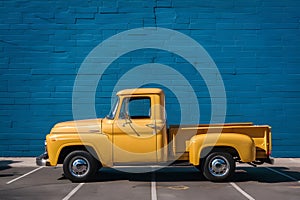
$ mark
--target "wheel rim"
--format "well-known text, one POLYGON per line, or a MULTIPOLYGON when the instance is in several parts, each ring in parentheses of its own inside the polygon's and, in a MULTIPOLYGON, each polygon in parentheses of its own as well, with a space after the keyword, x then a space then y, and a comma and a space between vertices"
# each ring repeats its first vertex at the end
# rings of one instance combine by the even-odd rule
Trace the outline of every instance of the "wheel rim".
POLYGON ((89 171, 90 165, 87 159, 81 156, 75 156, 71 161, 69 165, 69 170, 73 176, 78 177, 82 177, 87 175, 89 171))
POLYGON ((230 165, 228 161, 225 157, 221 156, 214 156, 210 161, 209 165, 209 169, 210 173, 214 176, 221 177, 226 175, 230 169, 230 165))

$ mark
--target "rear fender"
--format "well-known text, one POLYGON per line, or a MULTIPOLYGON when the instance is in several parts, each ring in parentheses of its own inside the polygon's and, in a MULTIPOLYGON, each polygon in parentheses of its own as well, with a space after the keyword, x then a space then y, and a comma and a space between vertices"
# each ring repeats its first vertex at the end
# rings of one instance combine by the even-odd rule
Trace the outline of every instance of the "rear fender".
POLYGON ((256 151, 255 144, 252 138, 244 134, 232 133, 212 134, 202 134, 193 136, 190 141, 189 152, 190 157, 189 158, 190 163, 194 165, 199 165, 200 159, 200 154, 202 159, 209 154, 209 150, 207 153, 207 149, 211 150, 216 147, 221 147, 219 148, 228 147, 233 148, 237 152, 239 157, 242 162, 251 162, 255 160, 256 155, 256 151))

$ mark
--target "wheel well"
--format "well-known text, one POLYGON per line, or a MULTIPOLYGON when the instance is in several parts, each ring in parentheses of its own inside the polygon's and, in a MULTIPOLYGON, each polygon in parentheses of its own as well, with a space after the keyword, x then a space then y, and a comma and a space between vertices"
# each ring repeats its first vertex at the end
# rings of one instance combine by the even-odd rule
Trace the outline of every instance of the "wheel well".
POLYGON ((210 154, 208 153, 215 152, 226 152, 232 155, 235 160, 239 160, 240 158, 239 154, 235 148, 226 146, 220 146, 216 147, 206 147, 203 149, 202 150, 200 154, 200 159, 204 159, 210 154))
POLYGON ((81 145, 76 145, 74 146, 68 146, 63 148, 60 153, 58 160, 58 164, 63 164, 64 160, 68 154, 74 151, 82 150, 83 151, 89 152, 99 163, 101 166, 101 162, 96 153, 93 147, 81 145))

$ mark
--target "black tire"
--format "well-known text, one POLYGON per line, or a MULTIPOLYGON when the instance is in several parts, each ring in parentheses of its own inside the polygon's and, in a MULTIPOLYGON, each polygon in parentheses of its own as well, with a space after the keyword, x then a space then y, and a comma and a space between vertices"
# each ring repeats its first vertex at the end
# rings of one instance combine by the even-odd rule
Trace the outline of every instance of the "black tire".
POLYGON ((235 162, 232 155, 226 152, 211 152, 207 157, 204 162, 203 169, 203 175, 209 180, 215 182, 220 182, 229 180, 234 174, 235 170, 235 162))
POLYGON ((73 182, 82 182, 87 181, 98 171, 99 167, 99 165, 96 159, 89 153, 85 151, 81 151, 77 150, 79 151, 74 151, 68 154, 64 160, 63 165, 64 176, 73 182))

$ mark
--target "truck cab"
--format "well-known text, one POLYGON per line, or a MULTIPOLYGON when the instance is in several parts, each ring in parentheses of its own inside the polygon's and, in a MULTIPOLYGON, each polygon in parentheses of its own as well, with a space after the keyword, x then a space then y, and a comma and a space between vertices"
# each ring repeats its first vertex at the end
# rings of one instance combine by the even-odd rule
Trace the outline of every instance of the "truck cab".
POLYGON ((102 123, 103 127, 103 132, 109 133, 109 137, 113 143, 113 160, 114 164, 129 163, 155 163, 165 161, 167 161, 168 155, 161 151, 162 147, 167 146, 166 130, 167 132, 164 106, 165 104, 164 99, 164 92, 160 89, 135 89, 131 90, 124 90, 117 93, 118 99, 116 106, 113 110, 115 110, 115 114, 103 119, 102 123))

